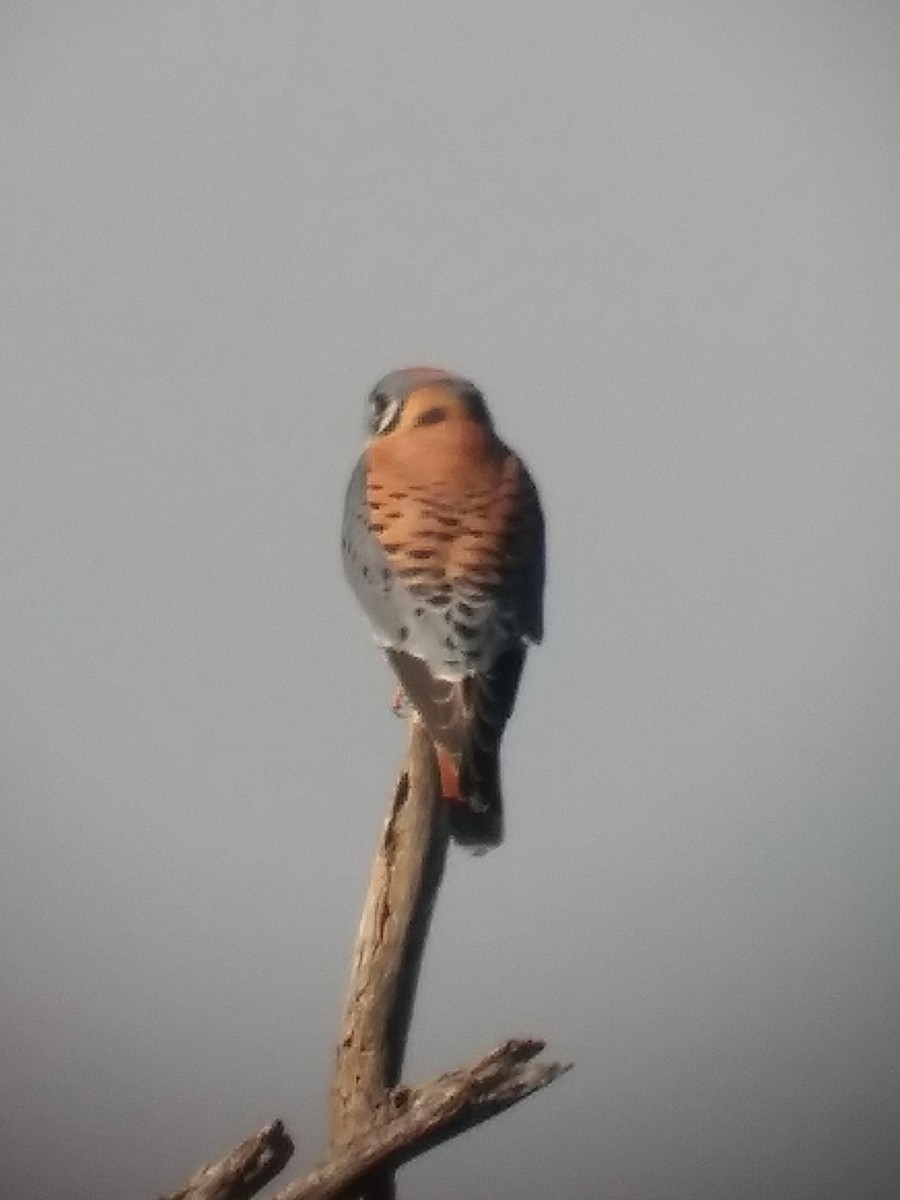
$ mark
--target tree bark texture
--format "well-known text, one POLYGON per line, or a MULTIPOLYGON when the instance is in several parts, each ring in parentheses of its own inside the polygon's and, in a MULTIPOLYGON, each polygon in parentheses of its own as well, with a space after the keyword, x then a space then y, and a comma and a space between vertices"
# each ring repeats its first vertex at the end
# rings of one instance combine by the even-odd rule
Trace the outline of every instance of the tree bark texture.
POLYGON ((281 1121, 276 1120, 246 1139, 220 1159, 212 1162, 199 1169, 182 1188, 166 1196, 161 1200, 249 1200, 281 1171, 293 1154, 294 1146, 281 1121))
POLYGON ((365 1191, 371 1179, 386 1175, 410 1160, 499 1113, 551 1082, 568 1069, 564 1064, 531 1062, 543 1048, 542 1042, 516 1038, 500 1046, 470 1067, 447 1073, 416 1089, 397 1088, 391 1099, 392 1113, 342 1150, 335 1152, 303 1179, 279 1191, 272 1200, 350 1200, 365 1191))
MULTIPOLYGON (((448 829, 433 745, 421 723, 412 721, 406 767, 397 782, 373 865, 352 961, 351 974, 336 1056, 330 1107, 331 1148, 338 1151, 390 1117, 389 1092, 399 1081, 411 1020, 420 967, 436 895, 442 879, 448 844, 448 829)), ((371 1200, 388 1200, 393 1194, 393 1185, 383 1172, 370 1180, 364 1194, 371 1200)))
MULTIPOLYGON (((330 1145, 327 1157, 306 1176, 284 1187, 273 1200, 392 1200, 395 1170, 406 1162, 500 1112, 553 1081, 569 1067, 534 1061, 544 1043, 526 1038, 508 1041, 469 1067, 447 1073, 415 1089, 401 1085, 400 1080, 423 952, 447 854, 448 828, 433 745, 423 726, 413 719, 405 768, 397 782, 374 860, 353 956, 349 986, 340 1028, 330 1100, 330 1145)), ((281 1122, 276 1120, 194 1175, 185 1186, 163 1200, 248 1200, 281 1170, 293 1153, 293 1145, 281 1122)))

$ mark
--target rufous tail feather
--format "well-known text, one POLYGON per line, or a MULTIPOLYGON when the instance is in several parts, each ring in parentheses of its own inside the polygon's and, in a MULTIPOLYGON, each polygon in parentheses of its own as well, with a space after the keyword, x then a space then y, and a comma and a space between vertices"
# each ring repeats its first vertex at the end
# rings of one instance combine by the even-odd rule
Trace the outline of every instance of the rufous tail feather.
POLYGON ((438 744, 436 748, 442 795, 445 801, 456 803, 461 802, 458 768, 453 758, 448 751, 438 744))

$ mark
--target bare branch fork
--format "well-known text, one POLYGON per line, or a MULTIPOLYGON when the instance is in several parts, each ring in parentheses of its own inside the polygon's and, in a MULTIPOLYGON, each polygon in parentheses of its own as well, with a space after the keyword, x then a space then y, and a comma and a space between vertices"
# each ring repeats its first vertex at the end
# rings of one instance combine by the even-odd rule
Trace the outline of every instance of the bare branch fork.
MULTIPOLYGON (((273 1200, 389 1200, 394 1194, 394 1171, 404 1163, 508 1108, 554 1080, 568 1068, 562 1064, 535 1062, 545 1043, 527 1039, 511 1039, 474 1063, 412 1088, 400 1082, 421 963, 436 895, 441 883, 448 844, 448 833, 433 747, 424 727, 413 721, 407 762, 396 786, 375 858, 354 951, 349 988, 339 1038, 330 1100, 330 1147, 327 1156, 308 1174, 280 1190, 273 1200)), ((274 1121, 195 1174, 186 1185, 163 1200, 249 1200, 286 1165, 294 1146, 280 1121, 274 1121)))

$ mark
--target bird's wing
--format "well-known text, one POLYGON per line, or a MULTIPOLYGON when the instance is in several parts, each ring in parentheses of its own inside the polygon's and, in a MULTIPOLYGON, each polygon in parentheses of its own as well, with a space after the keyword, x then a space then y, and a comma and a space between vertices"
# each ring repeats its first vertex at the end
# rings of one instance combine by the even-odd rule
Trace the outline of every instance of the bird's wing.
POLYGON ((442 584, 421 586, 397 560, 396 554, 389 558, 375 530, 367 499, 367 463, 364 455, 355 468, 346 493, 342 533, 342 548, 345 573, 372 625, 376 640, 382 647, 399 649, 432 665, 436 674, 448 678, 460 678, 466 673, 461 659, 448 650, 447 642, 451 632, 452 615, 448 589, 442 584))

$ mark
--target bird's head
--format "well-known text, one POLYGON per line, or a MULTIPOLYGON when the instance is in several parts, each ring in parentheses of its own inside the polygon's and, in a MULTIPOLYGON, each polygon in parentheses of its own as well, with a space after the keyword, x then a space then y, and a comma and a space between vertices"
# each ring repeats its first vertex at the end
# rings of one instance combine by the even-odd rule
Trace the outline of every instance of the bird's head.
POLYGON ((396 370, 384 376, 371 391, 367 400, 367 426, 372 437, 381 437, 451 420, 469 420, 491 428, 491 418, 482 393, 471 381, 450 371, 434 367, 417 366, 396 370))

